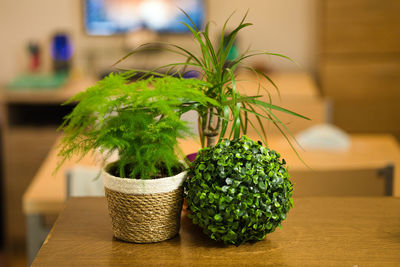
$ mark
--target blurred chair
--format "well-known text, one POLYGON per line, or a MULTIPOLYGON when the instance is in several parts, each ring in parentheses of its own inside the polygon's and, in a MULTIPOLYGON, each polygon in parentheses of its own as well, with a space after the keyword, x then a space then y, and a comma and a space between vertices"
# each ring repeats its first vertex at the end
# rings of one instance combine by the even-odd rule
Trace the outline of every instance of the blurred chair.
POLYGON ((67 187, 66 185, 67 193, 67 198, 72 197, 97 196, 104 196, 104 187, 103 182, 100 176, 100 168, 89 167, 77 166, 67 171, 66 178, 67 187))
POLYGON ((392 196, 393 184, 393 179, 394 165, 387 165, 387 166, 380 168, 346 169, 334 170, 319 170, 289 171, 291 180, 294 184, 294 197, 327 196, 341 197, 348 196, 392 196))

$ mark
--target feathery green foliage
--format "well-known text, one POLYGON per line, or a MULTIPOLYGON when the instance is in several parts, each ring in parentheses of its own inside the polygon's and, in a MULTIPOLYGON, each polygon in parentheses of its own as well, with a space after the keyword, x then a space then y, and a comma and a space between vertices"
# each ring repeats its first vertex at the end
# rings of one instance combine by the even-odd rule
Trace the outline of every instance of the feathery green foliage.
MULTIPOLYGON (((260 89, 264 89, 269 94, 262 84, 262 80, 269 82, 279 92, 278 87, 267 75, 256 70, 244 63, 246 59, 258 56, 275 56, 292 61, 289 57, 280 54, 262 51, 247 50, 236 59, 228 62, 228 55, 240 31, 252 25, 246 22, 247 13, 236 27, 227 34, 226 28, 233 14, 226 20, 220 33, 221 38, 216 45, 211 42, 209 31, 210 22, 206 25, 204 31, 198 29, 187 13, 182 10, 192 23, 183 23, 191 32, 199 49, 198 54, 175 44, 161 43, 162 49, 185 57, 186 61, 164 65, 147 72, 147 75, 155 75, 162 76, 172 74, 181 74, 188 70, 196 70, 202 75, 201 79, 208 82, 209 86, 203 88, 205 94, 217 101, 218 105, 211 103, 206 106, 198 106, 196 110, 199 115, 199 135, 203 147, 205 147, 207 138, 207 146, 212 146, 219 140, 226 136, 237 138, 242 134, 247 134, 248 124, 254 128, 264 142, 266 135, 263 122, 265 120, 271 121, 280 131, 291 145, 290 137, 294 137, 286 127, 273 112, 277 110, 304 119, 308 118, 284 108, 260 100, 261 95, 251 96, 244 96, 236 90, 235 79, 236 81, 235 70, 242 67, 252 72, 258 77, 260 89), (257 122, 253 122, 248 119, 249 112, 255 115, 257 122), (232 124, 231 131, 227 133, 228 124, 232 124), (258 132, 256 128, 257 123, 263 132, 258 132), (164 70, 164 74, 159 72, 164 70)), ((116 64, 137 53, 156 49, 150 44, 144 44, 133 51, 118 61, 116 64)))
POLYGON ((131 83, 128 78, 135 73, 124 73, 120 74, 111 74, 95 85, 71 98, 66 104, 73 102, 79 102, 70 114, 66 116, 64 122, 60 127, 64 132, 59 155, 63 158, 59 166, 74 154, 78 154, 82 157, 95 149, 105 152, 109 155, 116 150, 119 155, 116 172, 121 177, 146 179, 155 178, 162 174, 173 175, 173 170, 180 169, 176 150, 177 138, 184 138, 190 135, 190 130, 186 122, 181 120, 180 116, 185 112, 199 106, 218 105, 215 101, 209 98, 202 93, 201 87, 208 86, 204 82, 194 79, 186 79, 170 77, 158 78, 151 77, 147 79, 131 83))

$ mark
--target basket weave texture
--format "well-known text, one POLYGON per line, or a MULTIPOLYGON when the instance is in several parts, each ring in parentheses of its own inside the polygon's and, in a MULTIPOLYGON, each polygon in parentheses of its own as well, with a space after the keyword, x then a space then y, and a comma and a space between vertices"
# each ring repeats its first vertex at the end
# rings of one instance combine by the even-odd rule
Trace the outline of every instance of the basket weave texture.
POLYGON ((109 211, 112 221, 112 228, 115 237, 125 241, 139 243, 148 243, 157 242, 169 239, 177 235, 180 227, 180 220, 183 198, 183 187, 181 186, 177 189, 167 193, 147 194, 130 194, 114 191, 105 187, 105 194, 107 199, 109 211))

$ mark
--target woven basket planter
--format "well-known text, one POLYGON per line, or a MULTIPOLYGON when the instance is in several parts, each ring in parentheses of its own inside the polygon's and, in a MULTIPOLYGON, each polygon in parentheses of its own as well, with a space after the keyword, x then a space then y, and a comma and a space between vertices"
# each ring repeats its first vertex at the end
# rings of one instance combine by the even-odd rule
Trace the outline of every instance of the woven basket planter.
POLYGON ((175 176, 157 179, 147 180, 121 178, 108 174, 107 167, 102 170, 106 198, 108 203, 109 213, 111 217, 114 236, 119 239, 130 242, 141 243, 147 243, 158 242, 169 239, 178 234, 180 226, 180 220, 183 198, 183 182, 186 177, 186 172, 182 172, 175 176))

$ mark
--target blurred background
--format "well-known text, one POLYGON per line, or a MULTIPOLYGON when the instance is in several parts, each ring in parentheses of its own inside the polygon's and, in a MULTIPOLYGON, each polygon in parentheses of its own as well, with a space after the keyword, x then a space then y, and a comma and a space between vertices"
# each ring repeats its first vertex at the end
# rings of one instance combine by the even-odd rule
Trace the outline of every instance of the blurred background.
MULTIPOLYGON (((248 64, 270 75, 281 90, 282 99, 274 98, 282 105, 312 118, 312 122, 299 122, 284 118, 304 149, 304 159, 315 171, 310 170, 298 163, 296 157, 288 155, 288 165, 292 164, 293 176, 298 186, 298 196, 314 195, 400 195, 397 166, 400 161, 398 141, 400 137, 400 19, 400 0, 249 0, 245 1, 233 0, 52 0, 1 0, 0 5, 0 63, 1 205, 1 244, 0 265, 24 266, 32 260, 58 213, 58 206, 50 204, 52 200, 65 201, 65 191, 57 195, 57 189, 65 190, 64 182, 54 191, 51 186, 56 181, 49 170, 56 165, 54 157, 43 162, 59 136, 55 129, 73 106, 59 106, 62 102, 112 71, 114 63, 130 51, 144 43, 161 41, 175 43, 192 51, 197 49, 191 35, 179 22, 186 19, 176 6, 185 9, 200 28, 207 21, 211 21, 211 36, 217 41, 219 31, 228 16, 236 10, 230 25, 237 25, 249 9, 248 21, 255 24, 239 34, 236 50, 241 52, 248 48, 284 54, 295 60, 300 66, 276 57, 260 57, 249 60, 248 64), (345 181, 350 181, 348 187, 355 190, 333 190, 345 181), (337 177, 338 184, 332 184, 337 177)), ((119 66, 148 70, 177 60, 173 54, 165 52, 147 52, 129 59, 119 66)), ((271 128, 271 144, 283 151, 290 151, 271 128)), ((241 91, 250 95, 255 86, 243 83, 241 91)))

